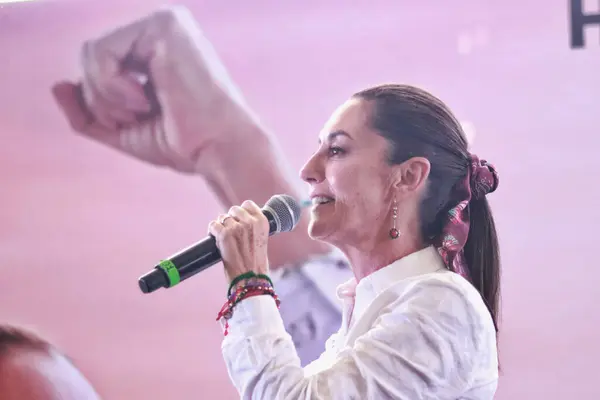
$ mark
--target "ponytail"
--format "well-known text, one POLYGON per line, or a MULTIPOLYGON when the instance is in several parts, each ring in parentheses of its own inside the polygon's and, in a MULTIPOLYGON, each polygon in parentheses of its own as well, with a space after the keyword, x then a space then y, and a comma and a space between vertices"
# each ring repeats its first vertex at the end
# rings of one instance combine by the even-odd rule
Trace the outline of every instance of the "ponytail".
POLYGON ((470 224, 468 237, 464 249, 464 255, 472 283, 481 295, 492 317, 497 333, 499 329, 498 321, 499 317, 500 285, 501 273, 498 237, 492 213, 488 200, 484 197, 479 199, 472 199, 469 205, 470 224))

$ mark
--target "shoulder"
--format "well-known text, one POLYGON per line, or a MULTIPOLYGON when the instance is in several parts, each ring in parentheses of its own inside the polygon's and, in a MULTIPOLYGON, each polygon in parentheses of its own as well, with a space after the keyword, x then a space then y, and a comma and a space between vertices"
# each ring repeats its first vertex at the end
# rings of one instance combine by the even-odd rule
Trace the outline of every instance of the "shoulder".
POLYGON ((396 303, 400 304, 407 302, 414 304, 420 304, 425 307, 431 308, 431 311, 439 311, 444 312, 451 311, 457 315, 464 314, 459 311, 472 312, 486 314, 488 313, 487 308, 480 294, 471 283, 458 274, 448 271, 442 271, 414 277, 398 282, 388 289, 397 297, 396 303))
POLYGON ((389 350, 385 357, 393 357, 396 364, 417 365, 430 372, 427 379, 442 382, 449 387, 464 389, 481 382, 487 382, 497 377, 497 354, 495 329, 488 311, 480 295, 470 283, 460 276, 449 271, 443 271, 409 278, 395 283, 377 297, 373 303, 377 311, 367 334, 356 341, 365 349, 371 349, 378 346, 389 350))
POLYGON ((397 283, 388 289, 393 299, 388 304, 387 311, 394 320, 397 315, 408 316, 424 327, 429 327, 436 330, 440 335, 452 340, 459 338, 463 341, 470 342, 470 346, 477 348, 488 348, 495 347, 496 331, 490 314, 481 296, 471 283, 459 275, 449 271, 443 271, 411 278, 397 283))

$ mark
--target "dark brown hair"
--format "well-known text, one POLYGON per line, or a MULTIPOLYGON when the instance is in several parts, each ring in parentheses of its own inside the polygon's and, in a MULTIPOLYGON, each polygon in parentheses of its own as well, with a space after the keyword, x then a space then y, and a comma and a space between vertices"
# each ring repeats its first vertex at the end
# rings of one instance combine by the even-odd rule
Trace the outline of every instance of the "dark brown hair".
POLYGON ((49 352, 54 348, 50 343, 33 333, 22 328, 6 324, 0 324, 0 359, 11 350, 18 349, 27 349, 45 352, 49 352))
MULTIPOLYGON (((374 103, 371 119, 372 127, 390 143, 389 162, 393 164, 399 164, 413 157, 426 157, 431 165, 428 189, 420 207, 421 231, 425 242, 429 243, 441 233, 446 213, 457 204, 453 196, 454 187, 466 178, 470 166, 468 144, 460 124, 446 105, 440 100, 422 89, 406 85, 394 84, 386 84, 366 89, 357 93, 353 97, 374 103)), ((491 314, 498 332, 498 322, 500 287, 500 266, 499 247, 494 220, 488 202, 485 198, 470 201, 470 230, 464 252, 472 283, 481 295, 491 314)))

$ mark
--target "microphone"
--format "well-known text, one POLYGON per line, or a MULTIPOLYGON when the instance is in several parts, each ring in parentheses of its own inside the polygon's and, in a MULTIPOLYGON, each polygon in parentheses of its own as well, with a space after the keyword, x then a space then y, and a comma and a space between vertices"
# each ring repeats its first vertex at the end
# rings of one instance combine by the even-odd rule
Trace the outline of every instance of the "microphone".
MULTIPOLYGON (((142 293, 151 293, 160 288, 170 288, 215 264, 222 260, 221 255, 217 247, 215 237, 211 235, 165 260, 161 261, 155 268, 139 278, 138 283, 142 293)), ((300 219, 301 208, 297 201, 289 195, 275 195, 269 199, 262 209, 263 213, 269 221, 269 236, 282 232, 292 231, 300 219)))

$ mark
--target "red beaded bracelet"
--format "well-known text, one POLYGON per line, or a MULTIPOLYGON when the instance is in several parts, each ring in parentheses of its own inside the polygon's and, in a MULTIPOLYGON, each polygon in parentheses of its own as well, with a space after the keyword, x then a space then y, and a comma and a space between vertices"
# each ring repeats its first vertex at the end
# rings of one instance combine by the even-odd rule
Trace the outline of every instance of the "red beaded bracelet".
POLYGON ((224 336, 227 336, 229 327, 228 320, 232 317, 234 307, 244 299, 260 295, 269 295, 274 298, 278 309, 280 305, 280 301, 273 288, 270 283, 265 281, 264 283, 244 286, 240 286, 229 298, 225 303, 219 312, 216 319, 218 322, 221 318, 225 318, 225 325, 224 336))

